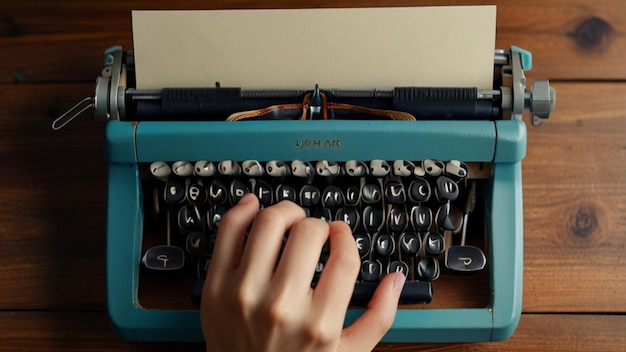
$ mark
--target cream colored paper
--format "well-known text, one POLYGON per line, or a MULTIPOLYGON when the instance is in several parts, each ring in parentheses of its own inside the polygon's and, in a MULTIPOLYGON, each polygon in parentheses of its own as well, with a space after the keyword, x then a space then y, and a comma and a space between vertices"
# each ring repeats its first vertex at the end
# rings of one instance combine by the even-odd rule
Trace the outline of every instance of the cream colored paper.
POLYGON ((432 7, 341 9, 254 10, 182 11, 133 11, 133 28, 137 89, 160 89, 166 87, 212 87, 217 82, 226 87, 261 88, 311 88, 318 84, 323 88, 390 88, 398 86, 466 86, 490 89, 492 85, 496 6, 468 6, 464 7, 432 7))

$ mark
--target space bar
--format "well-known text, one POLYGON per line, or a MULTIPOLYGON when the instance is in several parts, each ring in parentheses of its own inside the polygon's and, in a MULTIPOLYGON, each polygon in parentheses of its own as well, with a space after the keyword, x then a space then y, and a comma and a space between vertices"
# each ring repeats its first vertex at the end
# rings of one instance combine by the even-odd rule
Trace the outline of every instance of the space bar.
MULTIPOLYGON (((431 303, 433 292, 432 283, 423 281, 407 281, 405 284, 400 297, 399 304, 431 303)), ((366 306, 371 298, 379 282, 356 282, 351 301, 351 305, 366 306)))

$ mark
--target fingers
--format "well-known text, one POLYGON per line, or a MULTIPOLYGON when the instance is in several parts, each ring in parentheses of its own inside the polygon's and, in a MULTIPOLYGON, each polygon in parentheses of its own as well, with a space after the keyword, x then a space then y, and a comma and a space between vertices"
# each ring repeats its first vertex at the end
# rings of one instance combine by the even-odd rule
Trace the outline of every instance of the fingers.
POLYGON ((338 321, 342 323, 352 294, 360 265, 360 260, 357 247, 351 231, 348 225, 343 222, 333 222, 329 224, 330 231, 329 235, 330 239, 330 254, 319 280, 314 294, 315 306, 317 315, 322 319, 330 321, 338 321))
POLYGON ((320 257, 320 253, 328 237, 329 229, 328 223, 320 219, 314 218, 306 218, 297 222, 291 229, 272 282, 272 286, 280 287, 285 291, 302 296, 309 290, 320 257), (291 292, 294 290, 298 292, 291 292))
POLYGON ((258 214, 254 222, 250 231, 241 261, 241 267, 245 269, 242 281, 246 282, 248 280, 252 287, 260 287, 270 282, 272 278, 283 240, 286 232, 297 222, 305 218, 305 214, 302 208, 292 202, 287 201, 283 201, 273 206, 262 210, 258 214), (259 286, 255 286, 256 282, 259 286))
POLYGON ((259 205, 257 198, 253 194, 248 194, 241 199, 239 203, 228 212, 224 216, 221 220, 216 239, 215 248, 210 268, 210 274, 213 281, 217 273, 222 272, 236 268, 239 264, 241 259, 246 231, 252 222, 258 211, 259 205))
POLYGON ((348 327, 344 329, 340 342, 340 350, 345 351, 368 351, 372 350, 388 330, 393 322, 397 309, 399 297, 406 279, 404 275, 400 272, 395 272, 385 276, 381 281, 368 305, 368 309, 348 327))

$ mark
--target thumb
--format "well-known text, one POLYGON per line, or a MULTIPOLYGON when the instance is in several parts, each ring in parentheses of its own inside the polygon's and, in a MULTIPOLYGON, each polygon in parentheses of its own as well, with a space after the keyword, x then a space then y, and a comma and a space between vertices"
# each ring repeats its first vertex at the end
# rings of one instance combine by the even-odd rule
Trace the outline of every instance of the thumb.
POLYGON ((371 351, 378 343, 389 329, 394 320, 397 309, 399 298, 403 288, 406 278, 404 274, 400 272, 395 272, 385 276, 381 281, 373 295, 368 305, 367 310, 348 327, 343 330, 338 350, 345 351, 371 351))

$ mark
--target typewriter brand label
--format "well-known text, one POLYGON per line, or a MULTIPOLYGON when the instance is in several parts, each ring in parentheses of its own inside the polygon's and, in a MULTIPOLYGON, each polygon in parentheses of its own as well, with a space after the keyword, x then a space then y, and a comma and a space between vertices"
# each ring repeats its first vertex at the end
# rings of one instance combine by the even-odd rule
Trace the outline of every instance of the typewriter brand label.
POLYGON ((296 141, 295 145, 296 149, 320 148, 332 148, 337 149, 341 148, 341 140, 337 139, 302 139, 296 141))

